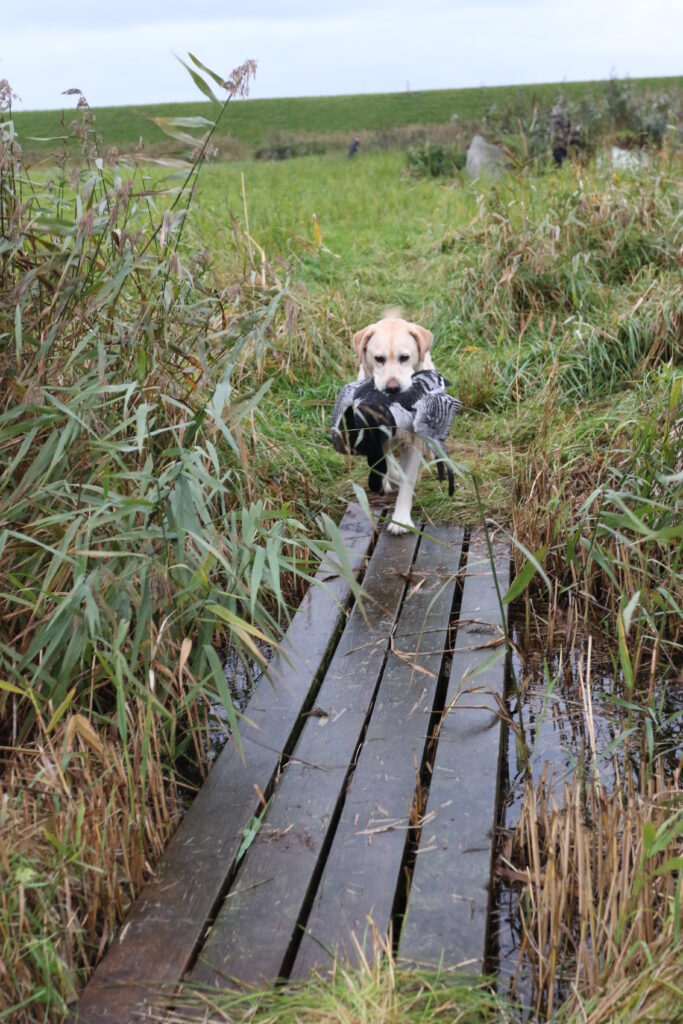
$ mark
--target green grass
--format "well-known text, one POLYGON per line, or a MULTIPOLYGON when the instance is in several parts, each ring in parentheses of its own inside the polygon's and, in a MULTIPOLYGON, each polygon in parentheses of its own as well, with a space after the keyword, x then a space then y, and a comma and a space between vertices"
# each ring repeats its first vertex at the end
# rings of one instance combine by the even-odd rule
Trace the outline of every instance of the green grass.
MULTIPOLYGON (((263 405, 264 423, 295 439, 296 449, 314 460, 316 482, 330 494, 348 493, 349 464, 329 450, 325 422, 340 381, 355 375, 350 335, 393 305, 435 332, 434 358, 465 404, 465 413, 455 424, 451 449, 454 458, 480 473, 489 512, 509 520, 512 510, 511 453, 524 453, 547 415, 548 381, 555 381, 558 393, 552 402, 553 432, 580 416, 598 428, 620 415, 643 357, 661 339, 673 356, 673 318, 680 296, 674 225, 678 207, 674 166, 661 161, 661 176, 648 187, 662 212, 641 217, 643 179, 631 176, 613 177, 609 170, 567 168, 536 178, 512 175, 505 183, 486 189, 458 182, 444 185, 408 177, 401 153, 362 154, 353 162, 331 155, 278 163, 213 164, 205 169, 192 226, 194 236, 213 250, 216 278, 227 283, 238 271, 231 254, 243 220, 242 174, 251 234, 283 280, 290 279, 293 301, 301 306, 296 335, 288 339, 290 372, 279 376, 263 405), (321 230, 322 248, 315 245, 313 213, 321 230), (597 415, 584 404, 592 396, 597 415), (647 299, 631 313, 644 291, 647 299), (611 207, 624 223, 610 218, 611 207)), ((475 517, 474 491, 467 485, 448 503, 434 481, 419 489, 426 515, 461 521, 475 517)), ((364 478, 363 466, 351 465, 357 481, 364 478)), ((586 451, 593 442, 593 431, 587 430, 586 451)))
POLYGON ((175 998, 167 1024, 183 1024, 196 1019, 197 1012, 213 1012, 215 1019, 258 1024, 366 1024, 428 1024, 435 1021, 448 1021, 454 1024, 509 1024, 516 1020, 518 1008, 496 993, 486 979, 472 979, 443 971, 400 968, 391 961, 380 958, 371 966, 365 965, 358 969, 348 970, 339 965, 328 978, 316 977, 306 983, 292 983, 270 990, 241 992, 183 988, 175 998))
MULTIPOLYGON (((560 88, 568 99, 576 101, 593 94, 600 83, 576 82, 378 94, 238 101, 231 105, 219 135, 230 135, 252 150, 267 143, 277 134, 318 133, 376 131, 416 124, 437 124, 449 122, 455 112, 463 123, 480 120, 493 105, 501 107, 520 102, 528 104, 534 96, 540 101, 551 103, 560 88)), ((207 102, 93 108, 98 132, 102 134, 106 146, 116 146, 123 151, 133 150, 141 136, 146 145, 155 147, 168 142, 162 131, 149 118, 158 117, 214 116, 214 108, 207 102)), ((66 135, 74 115, 67 105, 64 119, 59 111, 15 112, 16 125, 28 151, 54 148, 54 143, 37 143, 31 139, 66 135)), ((683 76, 668 78, 635 79, 632 84, 637 91, 661 89, 678 90, 683 86, 683 76)), ((21 83, 11 83, 21 92, 21 83)))

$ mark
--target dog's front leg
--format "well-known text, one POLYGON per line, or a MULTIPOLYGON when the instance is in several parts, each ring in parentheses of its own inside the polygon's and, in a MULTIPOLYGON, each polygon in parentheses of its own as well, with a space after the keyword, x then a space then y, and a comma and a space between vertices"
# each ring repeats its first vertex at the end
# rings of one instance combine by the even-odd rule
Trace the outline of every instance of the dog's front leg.
POLYGON ((414 526, 411 516, 414 491, 420 467, 420 453, 417 445, 410 445, 402 450, 400 456, 401 473, 396 504, 392 520, 387 527, 388 531, 396 535, 405 533, 414 526))

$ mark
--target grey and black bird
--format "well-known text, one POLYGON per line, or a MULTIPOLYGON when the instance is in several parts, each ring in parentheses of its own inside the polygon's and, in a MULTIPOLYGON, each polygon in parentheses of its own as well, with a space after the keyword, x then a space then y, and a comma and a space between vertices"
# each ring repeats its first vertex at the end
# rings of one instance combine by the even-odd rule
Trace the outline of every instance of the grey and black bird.
MULTIPOLYGON (((377 389, 372 378, 344 385, 337 397, 332 416, 332 443, 336 450, 345 454, 354 454, 366 456, 370 470, 368 485, 370 490, 380 492, 387 469, 385 452, 387 443, 399 429, 418 435, 434 442, 442 448, 453 421, 462 408, 461 402, 445 392, 450 383, 436 370, 422 370, 413 374, 410 387, 401 392, 391 393, 377 389)), ((452 470, 440 458, 437 463, 439 480, 444 480, 447 471, 449 484, 449 496, 455 492, 452 470)))

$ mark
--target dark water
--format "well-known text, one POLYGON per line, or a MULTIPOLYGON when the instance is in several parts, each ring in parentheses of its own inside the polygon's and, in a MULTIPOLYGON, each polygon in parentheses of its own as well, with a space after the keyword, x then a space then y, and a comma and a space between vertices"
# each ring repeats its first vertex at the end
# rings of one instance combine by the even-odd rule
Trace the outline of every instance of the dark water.
MULTIPOLYGON (((246 659, 238 654, 237 650, 233 648, 225 655, 223 664, 225 676, 234 705, 240 712, 244 712, 248 704, 254 688, 263 675, 263 667, 252 658, 246 659)), ((269 662, 273 653, 272 647, 257 640, 256 645, 265 660, 269 662)), ((221 707, 221 718, 223 716, 221 707)))
MULTIPOLYGON (((616 641, 604 636, 599 628, 556 612, 550 624, 546 614, 531 612, 529 630, 523 605, 511 611, 509 626, 514 652, 512 662, 522 694, 522 715, 533 778, 538 781, 547 764, 553 764, 558 781, 580 771, 587 775, 597 769, 601 785, 609 792, 614 785, 616 765, 621 770, 627 757, 638 774, 642 757, 666 757, 674 769, 681 755, 683 742, 683 677, 673 668, 659 667, 651 688, 648 668, 636 682, 633 693, 628 695, 618 662, 616 641)), ((515 757, 515 743, 508 744, 505 808, 509 824, 517 819, 515 811, 523 792, 523 765, 515 757)), ((508 682, 508 695, 513 718, 517 715, 514 687, 508 682)))
MULTIPOLYGON (((253 659, 241 656, 235 648, 231 648, 223 657, 224 673, 234 708, 241 714, 245 711, 255 686, 263 676, 263 667, 253 659)), ((209 731, 207 739, 209 759, 214 761, 225 745, 230 735, 231 729, 224 709, 220 701, 210 704, 209 731)), ((267 663, 272 656, 273 648, 257 640, 256 644, 267 663)))
MULTIPOLYGON (((241 658, 233 647, 221 656, 226 680, 234 708, 239 714, 245 711, 254 688, 263 675, 262 666, 252 659, 241 658)), ((221 701, 212 701, 207 704, 208 729, 200 735, 205 764, 212 765, 230 738, 231 726, 221 701)), ((198 763, 197 752, 193 745, 189 745, 184 757, 179 758, 175 767, 178 781, 176 796, 181 806, 186 810, 197 791, 204 782, 205 777, 198 763)), ((266 661, 272 657, 272 647, 256 642, 266 661)))
MULTIPOLYGON (((521 709, 532 778, 536 784, 551 771, 558 805, 562 806, 562 784, 579 774, 588 779, 597 771, 602 790, 612 792, 618 771, 620 778, 628 760, 637 779, 645 764, 661 756, 674 772, 683 754, 683 679, 675 668, 661 670, 652 684, 648 673, 636 682, 632 696, 627 694, 618 661, 617 642, 604 637, 596 624, 588 624, 557 612, 550 621, 547 609, 530 605, 528 616, 523 602, 511 611, 509 626, 514 649, 512 664, 522 694, 521 709)), ((528 963, 518 962, 522 934, 518 910, 519 886, 497 877, 491 935, 491 967, 499 971, 502 990, 507 991, 514 974, 516 997, 527 1003, 531 995, 531 973, 528 963)), ((509 727, 503 759, 499 815, 498 858, 502 854, 505 841, 519 821, 524 789, 524 764, 513 730, 509 727)), ((518 720, 517 702, 511 677, 508 681, 508 704, 513 720, 518 720)))

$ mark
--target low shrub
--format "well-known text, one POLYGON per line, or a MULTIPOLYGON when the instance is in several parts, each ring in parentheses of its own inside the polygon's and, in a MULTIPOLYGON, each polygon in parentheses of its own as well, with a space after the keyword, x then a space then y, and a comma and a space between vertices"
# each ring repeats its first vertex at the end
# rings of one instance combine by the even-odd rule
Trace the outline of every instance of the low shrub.
POLYGON ((426 141, 426 142, 413 146, 408 151, 406 157, 406 163, 409 174, 415 177, 428 178, 453 177, 456 172, 464 168, 466 160, 466 155, 461 149, 454 145, 450 147, 442 144, 426 141))

